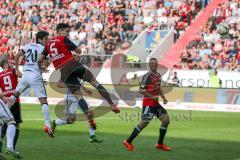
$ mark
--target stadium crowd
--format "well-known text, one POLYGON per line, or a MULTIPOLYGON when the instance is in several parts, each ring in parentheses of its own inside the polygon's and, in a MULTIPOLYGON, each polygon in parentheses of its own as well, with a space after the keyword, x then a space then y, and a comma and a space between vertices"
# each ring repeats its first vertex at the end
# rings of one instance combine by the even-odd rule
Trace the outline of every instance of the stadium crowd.
POLYGON ((146 28, 150 31, 156 29, 168 29, 174 27, 176 30, 176 39, 180 34, 187 27, 198 12, 207 4, 207 0, 125 0, 53 0, 0 0, 0 57, 7 57, 12 60, 18 49, 25 45, 26 43, 33 42, 35 33, 39 30, 47 30, 52 37, 55 33, 55 25, 61 22, 67 23, 71 25, 70 39, 74 41, 75 44, 81 46, 83 55, 90 55, 82 57, 82 63, 87 65, 92 64, 91 61, 95 61, 100 62, 111 56, 121 42, 134 40, 133 39, 146 28))
POLYGON ((236 70, 240 71, 240 4, 238 0, 233 0, 219 5, 214 11, 212 16, 210 17, 208 22, 202 27, 200 31, 181 53, 181 62, 175 66, 176 68, 189 69, 206 69, 229 70, 236 70), (228 25, 229 29, 227 33, 223 35, 219 33, 221 31, 219 27, 223 23, 228 25))

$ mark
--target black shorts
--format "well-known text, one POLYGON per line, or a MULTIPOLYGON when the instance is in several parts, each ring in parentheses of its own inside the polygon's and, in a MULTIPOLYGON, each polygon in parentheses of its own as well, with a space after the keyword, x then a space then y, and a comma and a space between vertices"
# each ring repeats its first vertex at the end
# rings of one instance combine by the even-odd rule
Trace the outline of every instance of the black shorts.
POLYGON ((13 115, 14 119, 15 119, 16 123, 22 123, 21 108, 21 104, 19 102, 15 102, 13 106, 12 106, 10 110, 13 115))
POLYGON ((142 111, 141 119, 144 120, 152 120, 154 116, 159 117, 162 115, 167 113, 167 111, 159 104, 155 106, 143 106, 142 111))
POLYGON ((91 72, 80 63, 74 60, 75 61, 70 62, 60 69, 61 74, 61 78, 62 80, 67 86, 69 88, 76 87, 74 88, 78 87, 80 88, 81 83, 80 85, 79 79, 84 80, 82 81, 87 81, 87 82, 91 81, 91 80, 93 76, 91 72))

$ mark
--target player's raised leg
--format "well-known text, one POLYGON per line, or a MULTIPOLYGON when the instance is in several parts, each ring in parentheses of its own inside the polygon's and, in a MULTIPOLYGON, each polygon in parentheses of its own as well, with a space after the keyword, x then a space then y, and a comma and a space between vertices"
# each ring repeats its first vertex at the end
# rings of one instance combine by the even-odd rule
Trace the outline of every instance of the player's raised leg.
POLYGON ((69 109, 76 112, 76 108, 78 106, 81 108, 82 112, 86 115, 90 126, 94 129, 96 129, 96 124, 93 118, 94 116, 92 111, 90 110, 89 109, 88 105, 85 99, 84 99, 80 88, 82 87, 86 90, 87 90, 85 87, 81 85, 79 81, 75 76, 75 74, 79 73, 81 71, 77 71, 76 73, 69 75, 65 82, 67 87, 68 87, 68 92, 66 96, 65 95, 66 102, 68 102, 67 106, 69 106, 69 109), (72 104, 71 105, 71 106, 68 105, 72 104), (74 108, 75 110, 73 110, 74 108))
POLYGON ((88 120, 89 125, 92 129, 96 130, 97 126, 96 127, 96 123, 94 119, 94 115, 92 111, 88 109, 90 108, 89 107, 86 101, 83 97, 81 91, 81 90, 76 91, 78 92, 78 97, 79 95, 80 99, 81 100, 77 101, 76 100, 74 96, 70 97, 72 98, 72 105, 70 107, 70 112, 73 112, 75 110, 76 113, 75 107, 76 109, 77 105, 80 109, 86 116, 88 120), (75 99, 75 101, 73 100, 75 99))
POLYGON ((107 91, 103 86, 104 85, 100 84, 89 70, 86 70, 84 75, 84 79, 85 77, 87 82, 88 81, 91 85, 95 87, 101 96, 108 102, 111 107, 112 111, 116 113, 120 113, 120 109, 114 104, 111 98, 109 93, 107 91))
POLYGON ((59 125, 63 125, 72 124, 75 122, 76 118, 76 109, 78 104, 77 103, 75 107, 75 104, 71 101, 66 99, 64 102, 66 113, 65 113, 67 116, 63 118, 58 118, 60 119, 53 120, 53 123, 52 128, 54 132, 56 131, 56 127, 59 125))

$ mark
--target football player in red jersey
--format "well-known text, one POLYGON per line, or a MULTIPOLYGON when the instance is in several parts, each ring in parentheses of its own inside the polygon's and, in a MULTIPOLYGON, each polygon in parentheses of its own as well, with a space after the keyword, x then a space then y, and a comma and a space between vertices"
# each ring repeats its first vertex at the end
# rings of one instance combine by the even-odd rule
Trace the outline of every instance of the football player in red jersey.
POLYGON ((159 103, 159 95, 163 99, 163 103, 166 104, 168 102, 162 91, 161 86, 161 76, 157 71, 158 66, 158 62, 156 58, 151 58, 149 62, 150 70, 143 77, 140 87, 140 93, 144 95, 142 112, 141 119, 140 123, 136 126, 131 134, 128 139, 123 141, 123 145, 130 151, 133 151, 134 149, 132 142, 137 136, 149 123, 153 118, 155 115, 162 123, 160 129, 160 133, 159 137, 158 142, 156 145, 156 149, 161 149, 165 151, 169 151, 172 149, 163 143, 164 138, 170 121, 169 116, 167 112, 159 103))
POLYGON ((80 91, 80 86, 79 79, 81 79, 88 82, 97 89, 101 96, 105 98, 106 100, 110 105, 113 112, 118 113, 120 112, 120 110, 113 102, 109 94, 103 86, 99 83, 91 72, 80 63, 76 60, 72 52, 73 51, 74 51, 79 54, 81 53, 81 49, 75 45, 72 41, 68 39, 69 35, 70 29, 69 25, 63 23, 59 23, 56 28, 58 36, 55 37, 50 40, 46 46, 45 51, 45 55, 42 55, 40 59, 39 57, 39 62, 44 61, 42 60, 46 57, 45 56, 49 55, 50 59, 52 62, 56 70, 60 69, 61 75, 61 81, 65 83, 66 85, 74 95, 78 101, 79 106, 83 109, 81 110, 87 110, 85 109, 89 107, 88 106, 86 102, 82 97, 82 95, 80 91))
MULTIPOLYGON (((2 94, 6 97, 11 97, 14 92, 16 88, 18 82, 18 78, 16 74, 15 73, 15 69, 11 66, 10 62, 6 59, 3 59, 1 63, 1 68, 2 66, 3 70, 0 74, 0 87, 2 91, 2 94)), ((21 122, 22 124, 20 99, 18 98, 15 103, 10 109, 16 122, 16 131, 14 141, 14 149, 15 149, 19 135, 19 126, 21 122)), ((7 126, 8 125, 4 124, 1 131, 1 139, 3 139, 6 133, 7 126)))
MULTIPOLYGON (((1 66, 3 70, 4 71, 0 72, 0 86, 2 93, 3 96, 7 98, 9 98, 14 92, 16 88, 18 81, 18 77, 15 72, 15 69, 13 68, 13 64, 8 61, 7 59, 3 59, 0 66, 1 66)), ((13 150, 11 151, 15 151, 15 150, 19 135, 19 126, 21 122, 22 124, 21 111, 21 107, 19 97, 14 104, 10 109, 10 111, 15 121, 14 123, 16 124, 15 130, 14 134, 15 133, 13 141, 13 150)), ((2 141, 6 134, 8 128, 8 124, 5 122, 0 128, 1 129, 0 146, 0 151, 2 151, 2 141)))

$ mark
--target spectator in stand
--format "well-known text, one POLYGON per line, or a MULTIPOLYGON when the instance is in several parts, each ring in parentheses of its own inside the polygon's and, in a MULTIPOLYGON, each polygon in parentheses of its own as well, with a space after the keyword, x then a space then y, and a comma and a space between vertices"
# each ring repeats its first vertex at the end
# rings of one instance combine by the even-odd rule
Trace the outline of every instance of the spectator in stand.
POLYGON ((186 62, 186 56, 193 58, 193 64, 196 60, 197 62, 194 52, 191 51, 194 50, 193 46, 197 46, 197 50, 199 50, 199 56, 202 57, 201 62, 201 69, 214 69, 235 70, 239 70, 239 61, 240 57, 239 53, 240 47, 239 42, 240 44, 240 33, 239 35, 240 27, 240 15, 238 11, 240 10, 240 6, 238 5, 236 0, 232 0, 218 5, 218 7, 214 10, 213 15, 209 20, 207 24, 202 27, 200 40, 192 40, 188 46, 190 46, 188 54, 182 52, 181 61, 186 63, 181 64, 182 68, 186 68, 191 69, 191 62, 186 62), (221 23, 225 23, 229 25, 229 32, 224 35, 220 35, 217 31, 217 26, 221 23), (210 60, 210 64, 208 66, 207 64, 210 60))
POLYGON ((212 50, 209 48, 208 48, 206 43, 205 42, 202 46, 201 44, 201 49, 200 47, 199 52, 200 57, 202 57, 203 58, 205 54, 206 54, 210 56, 212 54, 212 50))
POLYGON ((201 64, 201 68, 204 69, 208 69, 211 67, 209 66, 210 62, 209 55, 205 54, 202 59, 201 64))
POLYGON ((38 25, 38 24, 41 20, 41 18, 39 14, 40 13, 34 12, 32 16, 31 15, 30 19, 32 23, 32 24, 37 25, 38 25))
MULTIPOLYGON (((101 50, 103 56, 107 53, 109 57, 116 48, 115 44, 128 40, 134 40, 144 29, 148 27, 152 29, 168 29, 172 27, 176 27, 178 32, 180 31, 184 31, 186 27, 196 11, 193 1, 188 3, 180 0, 169 0, 165 1, 145 0, 141 1, 137 0, 133 0, 129 1, 125 0, 99 0, 95 1, 85 0, 87 1, 79 0, 72 1, 68 0, 20 0, 12 1, 2 0, 0 4, 0 27, 1 25, 0 34, 1 43, 0 48, 0 54, 13 53, 15 54, 17 50, 27 43, 35 41, 34 36, 38 30, 48 30, 51 36, 55 36, 55 28, 57 23, 68 23, 72 27, 70 38, 78 45, 86 46, 85 52, 91 51, 93 53, 92 45, 93 39, 102 45, 101 50), (114 38, 114 43, 110 42, 114 38)), ((231 8, 236 8, 237 1, 234 0, 230 7, 231 8)), ((239 32, 231 32, 233 36, 239 35, 239 32)), ((232 16, 234 16, 240 12, 232 12, 232 16)))
POLYGON ((221 65, 221 62, 218 56, 218 54, 214 54, 212 58, 211 57, 210 65, 211 69, 215 69, 215 71, 218 67, 219 69, 221 65))

